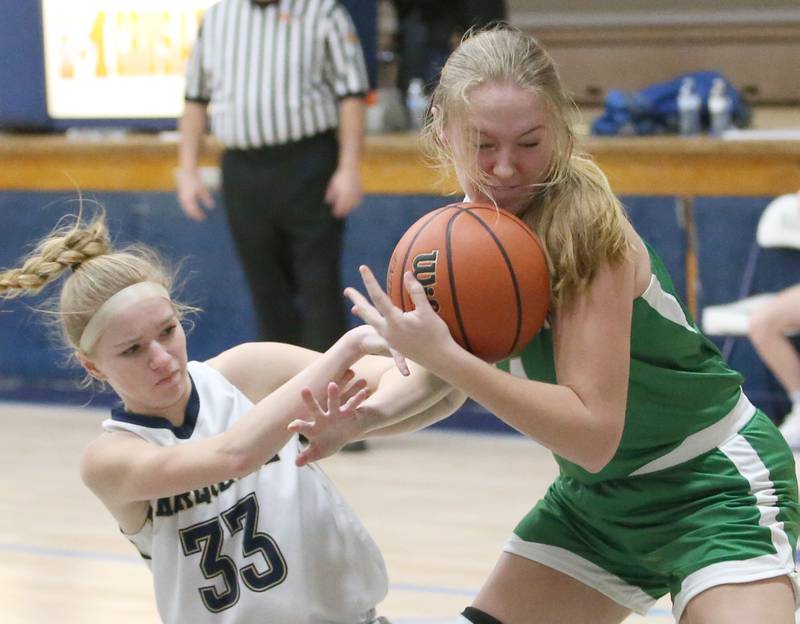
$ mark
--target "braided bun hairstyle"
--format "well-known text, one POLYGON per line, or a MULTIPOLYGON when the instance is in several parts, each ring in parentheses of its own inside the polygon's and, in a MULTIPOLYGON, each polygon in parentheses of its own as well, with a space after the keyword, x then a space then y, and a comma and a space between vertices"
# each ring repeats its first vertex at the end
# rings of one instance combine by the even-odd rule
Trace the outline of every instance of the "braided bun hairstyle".
MULTIPOLYGON (((57 279, 66 271, 71 271, 63 285, 55 309, 59 322, 64 343, 74 351, 79 349, 79 342, 86 325, 102 304, 117 292, 138 282, 151 281, 161 284, 172 294, 174 275, 155 251, 142 245, 134 245, 118 251, 112 249, 104 213, 99 211, 89 224, 83 224, 80 215, 70 218, 38 243, 35 249, 24 260, 21 267, 0 271, 0 297, 8 299, 38 292, 57 279)), ((176 305, 178 312, 187 308, 176 305)))

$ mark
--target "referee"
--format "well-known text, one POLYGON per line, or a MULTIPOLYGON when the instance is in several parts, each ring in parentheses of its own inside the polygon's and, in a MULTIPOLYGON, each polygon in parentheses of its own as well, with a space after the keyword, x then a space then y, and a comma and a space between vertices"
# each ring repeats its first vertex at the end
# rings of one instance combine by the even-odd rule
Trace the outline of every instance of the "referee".
POLYGON ((202 220, 214 201, 199 176, 198 161, 208 122, 215 137, 225 148, 222 158, 223 197, 229 224, 250 288, 259 323, 259 339, 297 344, 323 352, 347 329, 340 274, 343 220, 362 199, 360 166, 364 129, 364 99, 368 86, 362 49, 349 13, 335 0, 222 0, 205 11, 198 36, 188 63, 184 111, 180 120, 178 198, 184 213, 192 219, 202 220))

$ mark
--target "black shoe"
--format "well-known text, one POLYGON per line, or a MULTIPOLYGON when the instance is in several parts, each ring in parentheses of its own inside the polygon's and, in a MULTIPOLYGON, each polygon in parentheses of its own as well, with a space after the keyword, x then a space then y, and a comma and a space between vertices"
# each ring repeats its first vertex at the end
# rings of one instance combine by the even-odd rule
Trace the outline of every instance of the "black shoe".
POLYGON ((362 452, 367 450, 367 444, 365 440, 358 440, 344 445, 341 450, 343 452, 362 452))

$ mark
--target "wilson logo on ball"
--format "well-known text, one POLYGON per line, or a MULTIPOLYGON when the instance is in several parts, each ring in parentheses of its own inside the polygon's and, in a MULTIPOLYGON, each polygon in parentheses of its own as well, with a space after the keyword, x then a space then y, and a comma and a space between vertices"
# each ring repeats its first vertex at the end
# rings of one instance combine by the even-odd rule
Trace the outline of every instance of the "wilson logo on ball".
POLYGON ((437 261, 439 253, 437 249, 429 252, 417 254, 412 261, 412 271, 416 279, 423 287, 427 298, 430 303, 433 310, 439 312, 439 304, 436 300, 435 295, 435 290, 437 278, 437 261))

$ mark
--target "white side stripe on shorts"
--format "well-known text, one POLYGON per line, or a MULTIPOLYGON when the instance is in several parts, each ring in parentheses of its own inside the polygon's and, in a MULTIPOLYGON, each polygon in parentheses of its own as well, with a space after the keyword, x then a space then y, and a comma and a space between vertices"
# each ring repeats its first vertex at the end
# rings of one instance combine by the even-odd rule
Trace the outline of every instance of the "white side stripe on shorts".
POLYGON ((644 616, 657 600, 638 587, 629 584, 619 577, 566 549, 540 543, 525 541, 513 534, 505 543, 504 550, 540 563, 565 574, 604 594, 616 602, 636 613, 644 616))
POLYGON ((737 435, 719 447, 721 451, 727 456, 750 485, 750 491, 756 500, 760 525, 769 528, 772 542, 776 552, 740 561, 721 562, 696 571, 685 578, 680 591, 673 600, 673 615, 678 622, 685 608, 692 598, 708 588, 728 583, 749 582, 779 576, 785 573, 794 584, 796 604, 800 595, 798 589, 793 552, 782 522, 776 520, 779 512, 778 500, 768 469, 748 441, 741 435, 737 435))
POLYGON ((777 520, 777 516, 780 510, 777 505, 778 499, 768 469, 759 456, 744 436, 738 435, 719 448, 734 464, 742 475, 750 484, 752 493, 756 498, 756 502, 760 515, 759 524, 770 529, 774 546, 779 557, 786 562, 793 564, 794 560, 792 549, 782 522, 777 520))

